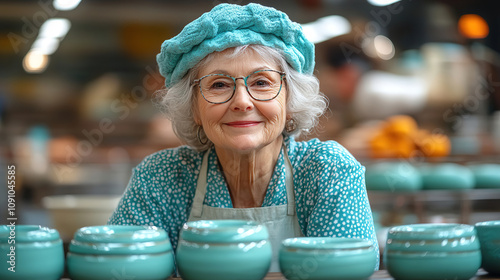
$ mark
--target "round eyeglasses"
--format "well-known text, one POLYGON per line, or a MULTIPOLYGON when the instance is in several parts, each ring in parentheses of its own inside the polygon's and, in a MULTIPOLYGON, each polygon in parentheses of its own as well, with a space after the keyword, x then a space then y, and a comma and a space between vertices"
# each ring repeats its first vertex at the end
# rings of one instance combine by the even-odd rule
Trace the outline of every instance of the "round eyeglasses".
POLYGON ((227 103, 234 95, 236 90, 236 80, 243 79, 247 91, 252 98, 259 101, 268 101, 277 97, 281 91, 283 79, 285 73, 280 71, 268 69, 256 71, 245 77, 237 77, 237 78, 224 74, 209 74, 193 81, 192 85, 198 84, 200 92, 205 100, 210 103, 217 104, 227 103))

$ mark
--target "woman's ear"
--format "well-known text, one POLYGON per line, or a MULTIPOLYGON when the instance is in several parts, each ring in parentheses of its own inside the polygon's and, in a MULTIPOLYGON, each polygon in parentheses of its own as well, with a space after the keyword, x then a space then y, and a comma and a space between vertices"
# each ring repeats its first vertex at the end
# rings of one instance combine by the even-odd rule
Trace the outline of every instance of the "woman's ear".
POLYGON ((197 103, 195 99, 194 101, 191 109, 193 113, 193 118, 196 124, 200 126, 202 125, 201 119, 200 116, 198 107, 196 105, 197 103))

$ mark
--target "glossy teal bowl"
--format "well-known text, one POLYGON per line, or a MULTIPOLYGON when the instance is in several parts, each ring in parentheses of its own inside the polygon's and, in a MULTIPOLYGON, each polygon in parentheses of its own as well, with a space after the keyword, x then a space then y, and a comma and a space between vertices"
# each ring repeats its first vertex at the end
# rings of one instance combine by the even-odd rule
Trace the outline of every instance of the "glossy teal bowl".
POLYGON ((366 187, 369 190, 401 191, 415 191, 422 188, 422 179, 419 170, 412 165, 406 162, 381 162, 379 163, 375 163, 367 166, 365 177, 366 187))
POLYGON ((164 280, 172 274, 174 269, 174 256, 171 244, 165 230, 154 227, 144 226, 126 226, 110 225, 106 226, 85 227, 78 230, 70 244, 67 256, 67 264, 68 272, 72 280, 138 279, 145 280, 164 280))
POLYGON ((436 190, 440 189, 451 190, 457 190, 470 189, 474 188, 475 184, 474 176, 469 167, 454 163, 440 163, 438 164, 429 164, 421 166, 419 169, 422 175, 423 189, 429 189, 436 190))
POLYGON ((475 275, 481 264, 481 259, 480 244, 473 226, 460 224, 417 224, 398 226, 389 229, 383 259, 386 267, 390 275, 396 279, 401 280, 420 280, 469 279, 475 275))
POLYGON ((203 221, 188 222, 182 228, 176 253, 177 266, 180 274, 184 280, 204 280, 208 279, 227 280, 259 280, 264 278, 270 267, 272 255, 272 251, 267 228, 255 222, 239 220, 201 220, 203 221))
POLYGON ((481 247, 482 259, 482 268, 492 274, 500 275, 500 220, 496 221, 489 221, 477 223, 475 225, 477 233, 480 243, 481 247))
POLYGON ((474 176, 475 182, 475 188, 484 188, 493 189, 500 188, 500 164, 488 163, 484 163, 482 164, 478 164, 470 165, 470 169, 472 170, 474 176))
POLYGON ((64 255, 63 244, 58 232, 54 229, 47 228, 36 225, 16 225, 14 226, 0 225, 0 279, 23 280, 59 280, 64 271, 64 255))
POLYGON ((376 266, 377 256, 377 252, 372 242, 366 240, 351 238, 319 237, 302 237, 283 240, 279 253, 279 260, 281 272, 287 279, 328 280, 341 279, 345 280, 368 279, 373 273, 376 266))

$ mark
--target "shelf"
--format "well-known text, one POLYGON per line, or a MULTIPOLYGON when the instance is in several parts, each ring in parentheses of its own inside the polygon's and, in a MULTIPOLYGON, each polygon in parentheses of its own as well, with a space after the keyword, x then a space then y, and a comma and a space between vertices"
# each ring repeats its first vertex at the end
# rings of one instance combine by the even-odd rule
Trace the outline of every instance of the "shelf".
MULTIPOLYGON (((430 203, 439 203, 454 202, 458 205, 459 223, 470 224, 471 220, 471 215, 474 210, 473 205, 473 201, 490 200, 500 200, 500 188, 498 189, 479 189, 457 190, 423 190, 411 192, 384 191, 374 190, 368 190, 368 196, 373 210, 377 210, 385 208, 390 205, 389 211, 396 213, 400 213, 406 208, 410 208, 416 216, 419 223, 424 223, 429 222, 427 214, 430 203)), ((500 201, 493 211, 498 212, 500 218, 500 201)))

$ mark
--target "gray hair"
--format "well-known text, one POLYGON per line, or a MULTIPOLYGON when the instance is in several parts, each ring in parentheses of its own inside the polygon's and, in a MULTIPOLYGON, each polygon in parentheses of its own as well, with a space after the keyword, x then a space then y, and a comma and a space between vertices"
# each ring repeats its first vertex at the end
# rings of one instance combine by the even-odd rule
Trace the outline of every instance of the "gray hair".
MULTIPOLYGON (((299 73, 288 64, 280 51, 270 47, 259 45, 246 45, 233 48, 233 52, 226 55, 230 57, 236 57, 250 50, 254 51, 264 59, 278 64, 282 71, 286 73, 285 80, 287 92, 287 115, 291 116, 293 120, 295 129, 291 132, 284 129, 283 134, 295 137, 308 134, 317 125, 319 118, 324 112, 328 105, 327 99, 319 90, 319 80, 313 75, 299 73)), ((197 88, 191 85, 192 81, 197 77, 200 68, 214 59, 218 53, 211 53, 190 70, 179 82, 167 89, 162 89, 156 92, 156 103, 166 116, 172 123, 173 130, 179 139, 188 145, 200 151, 207 150, 212 144, 210 140, 203 144, 198 139, 199 126, 194 119, 195 102, 197 97, 197 88)), ((201 136, 206 139, 205 133, 201 136)))

